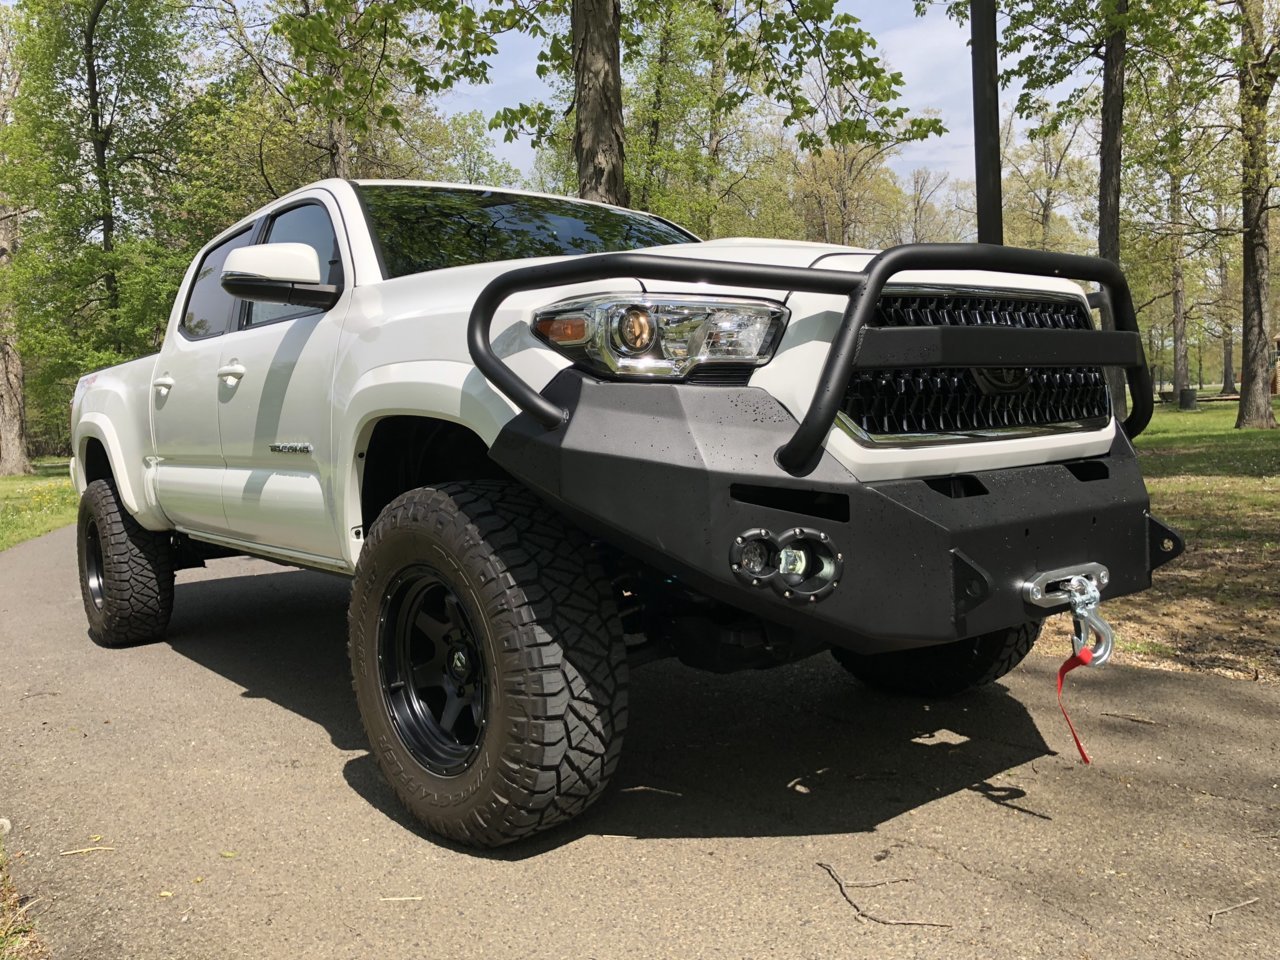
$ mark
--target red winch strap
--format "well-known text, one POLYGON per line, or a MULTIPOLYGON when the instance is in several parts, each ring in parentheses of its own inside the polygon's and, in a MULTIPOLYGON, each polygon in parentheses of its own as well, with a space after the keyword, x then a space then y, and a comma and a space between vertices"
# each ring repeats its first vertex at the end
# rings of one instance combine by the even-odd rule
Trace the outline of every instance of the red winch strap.
POLYGON ((1065 661, 1058 670, 1057 689, 1058 702, 1063 715, 1067 723, 1082 760, 1086 764, 1091 764, 1091 760, 1063 704, 1062 694, 1064 678, 1067 673, 1079 666, 1090 664, 1093 658, 1092 650, 1086 646, 1078 653, 1074 654, 1065 661))

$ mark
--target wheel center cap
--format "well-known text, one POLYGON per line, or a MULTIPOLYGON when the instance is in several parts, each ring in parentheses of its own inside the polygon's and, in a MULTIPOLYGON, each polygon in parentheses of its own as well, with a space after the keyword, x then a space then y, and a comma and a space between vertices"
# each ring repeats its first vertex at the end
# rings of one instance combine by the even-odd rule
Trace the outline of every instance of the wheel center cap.
POLYGON ((466 650, 462 648, 455 648, 451 653, 448 662, 449 670, 455 679, 460 680, 465 680, 470 672, 470 661, 466 650))

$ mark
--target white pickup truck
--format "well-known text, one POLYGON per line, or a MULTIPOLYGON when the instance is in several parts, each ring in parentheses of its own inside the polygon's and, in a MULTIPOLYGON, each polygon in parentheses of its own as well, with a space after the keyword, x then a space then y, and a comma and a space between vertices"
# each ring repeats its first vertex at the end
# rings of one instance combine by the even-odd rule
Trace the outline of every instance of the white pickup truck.
POLYGON ((350 654, 358 704, 375 758, 408 808, 433 830, 466 844, 493 847, 565 820, 597 799, 617 764, 627 713, 627 664, 666 654, 714 671, 775 666, 827 649, 863 682, 912 695, 942 696, 997 679, 1023 659, 1049 613, 1077 614, 1076 645, 1104 663, 1111 641, 1095 602, 1148 587, 1152 570, 1182 551, 1179 536, 1153 518, 1130 440, 1151 417, 1150 382, 1124 276, 1106 261, 979 245, 911 245, 880 253, 820 244, 744 239, 705 242, 650 214, 561 198, 446 184, 325 181, 288 195, 232 226, 203 249, 184 277, 160 353, 83 377, 74 393, 72 476, 82 496, 77 554, 91 639, 109 647, 161 639, 171 614, 175 569, 238 553, 352 576, 350 654), (1123 425, 1114 418, 1103 367, 1126 369, 1134 408, 1123 425), (1101 331, 1076 280, 1097 282, 1118 329, 1101 331))

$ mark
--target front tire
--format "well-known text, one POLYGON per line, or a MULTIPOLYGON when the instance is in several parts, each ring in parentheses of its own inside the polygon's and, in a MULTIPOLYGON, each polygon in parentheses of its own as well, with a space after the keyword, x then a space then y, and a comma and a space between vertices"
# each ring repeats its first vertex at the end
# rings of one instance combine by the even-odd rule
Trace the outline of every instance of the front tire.
POLYGON ((834 647, 832 653, 836 660, 867 686, 890 693, 929 698, 945 698, 993 682, 1011 671, 1030 651, 1040 633, 1041 623, 1029 622, 1018 626, 943 645, 868 655, 834 647))
POLYGON ((350 651, 357 704, 377 763, 405 807, 433 832, 471 847, 496 847, 571 819, 599 798, 618 763, 627 716, 626 648, 610 585, 587 538, 517 484, 484 481, 413 490, 392 502, 372 525, 356 566, 350 610, 350 651))
POLYGON ((100 646, 114 648, 156 641, 164 637, 172 612, 174 589, 174 567, 172 546, 168 534, 145 530, 122 505, 113 480, 96 480, 88 484, 79 504, 77 550, 81 589, 91 639, 100 646))

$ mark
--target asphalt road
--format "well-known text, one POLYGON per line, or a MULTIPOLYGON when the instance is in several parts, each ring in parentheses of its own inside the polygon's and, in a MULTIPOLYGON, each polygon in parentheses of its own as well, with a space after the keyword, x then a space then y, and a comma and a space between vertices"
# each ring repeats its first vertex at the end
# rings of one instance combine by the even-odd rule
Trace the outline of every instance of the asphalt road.
POLYGON ((99 650, 87 640, 76 582, 72 531, 63 530, 0 554, 0 817, 11 819, 12 872, 54 958, 305 958, 923 957, 1274 957, 1280 935, 1280 688, 1218 678, 1113 667, 1071 674, 1068 697, 1096 764, 1081 766, 1054 701, 1054 660, 1034 656, 999 687, 940 705, 900 702, 862 690, 825 656, 779 671, 715 677, 664 662, 634 671, 630 733, 615 792, 578 823, 521 846, 482 856, 437 843, 404 817, 368 755, 350 692, 344 646, 345 580, 232 559, 181 574, 169 642, 123 651, 99 650), (866 915, 947 926, 889 925, 860 919, 819 863, 832 866, 866 915), (1211 910, 1254 901, 1208 922, 1211 910))

